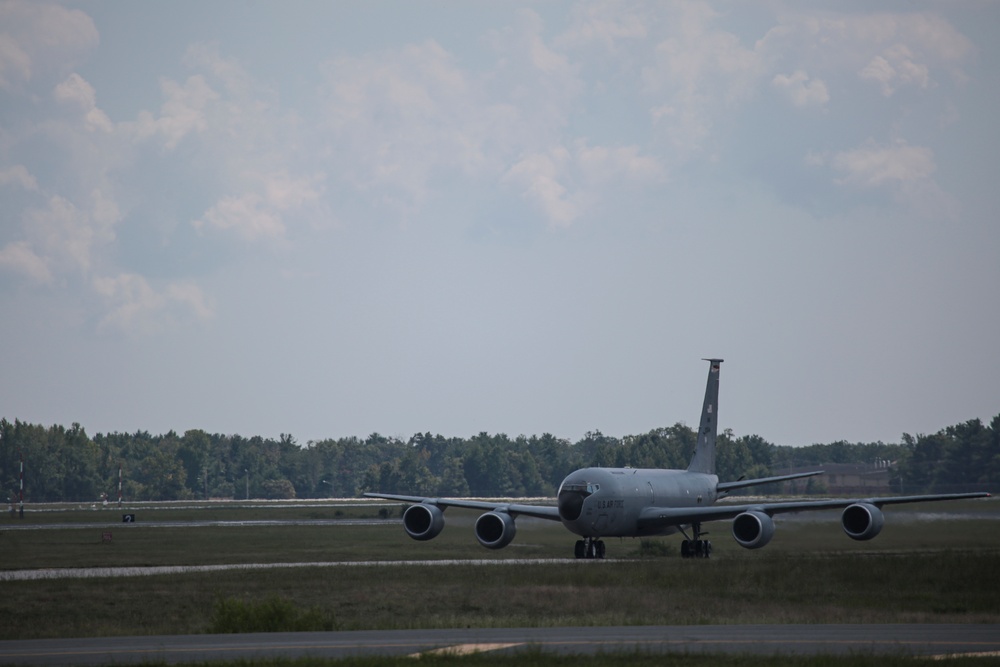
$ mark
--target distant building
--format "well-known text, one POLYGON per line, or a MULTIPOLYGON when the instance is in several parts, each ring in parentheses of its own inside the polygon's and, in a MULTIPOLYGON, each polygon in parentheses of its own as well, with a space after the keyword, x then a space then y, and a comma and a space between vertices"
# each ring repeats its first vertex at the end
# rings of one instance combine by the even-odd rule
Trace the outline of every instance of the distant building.
POLYGON ((782 483, 780 492, 793 495, 815 493, 839 496, 863 496, 886 495, 890 493, 890 474, 893 462, 881 460, 871 464, 848 464, 832 463, 777 469, 773 470, 774 475, 794 474, 820 470, 824 471, 824 475, 782 483))

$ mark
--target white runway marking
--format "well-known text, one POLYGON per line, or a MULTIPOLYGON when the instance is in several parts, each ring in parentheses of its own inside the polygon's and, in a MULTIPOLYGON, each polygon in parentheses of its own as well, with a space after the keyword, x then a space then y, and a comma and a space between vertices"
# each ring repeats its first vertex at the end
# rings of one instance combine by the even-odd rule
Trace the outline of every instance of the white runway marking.
MULTIPOLYGON (((115 578, 239 570, 253 570, 283 568, 322 567, 410 566, 444 566, 467 565, 491 566, 537 564, 561 564, 595 562, 602 562, 598 560, 576 559, 514 559, 492 560, 465 560, 364 561, 277 563, 255 563, 190 566, 110 567, 82 568, 56 568, 25 570, 12 570, 0 571, 0 581, 17 581, 82 578, 115 578)), ((609 559, 603 562, 613 562, 609 559)))
POLYGON ((454 656, 459 656, 523 646, 523 643, 480 643, 478 644, 460 644, 412 654, 408 657, 418 658, 425 656, 439 655, 454 656))

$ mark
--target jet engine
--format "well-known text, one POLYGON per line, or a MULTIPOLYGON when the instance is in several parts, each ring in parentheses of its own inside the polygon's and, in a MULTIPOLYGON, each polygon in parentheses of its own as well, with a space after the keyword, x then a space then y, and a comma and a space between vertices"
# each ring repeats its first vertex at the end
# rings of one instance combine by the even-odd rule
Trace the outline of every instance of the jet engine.
POLYGON ((424 541, 434 538, 441 532, 444 526, 444 518, 443 511, 435 505, 422 503, 413 505, 406 509, 403 515, 403 523, 406 533, 415 540, 424 541))
POLYGON ((740 546, 749 549, 761 548, 770 542, 774 534, 775 527, 772 518, 764 512, 751 510, 740 514, 733 519, 732 530, 733 536, 740 546))
POLYGON ((868 503, 857 503, 847 507, 843 512, 841 520, 844 531, 851 538, 855 540, 870 540, 879 534, 884 524, 884 515, 878 507, 868 503))
POLYGON ((508 545, 513 539, 516 533, 516 528, 514 520, 508 513, 500 511, 491 511, 480 516, 475 523, 475 533, 480 545, 490 549, 499 549, 508 545))

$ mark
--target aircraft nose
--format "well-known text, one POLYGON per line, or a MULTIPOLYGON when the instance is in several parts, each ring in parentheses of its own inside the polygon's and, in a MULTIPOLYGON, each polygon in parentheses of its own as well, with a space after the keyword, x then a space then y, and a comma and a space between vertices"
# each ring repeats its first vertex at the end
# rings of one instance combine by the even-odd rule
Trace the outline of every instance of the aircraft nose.
POLYGON ((566 521, 576 521, 582 513, 583 503, 585 496, 579 492, 573 491, 562 491, 558 497, 558 509, 561 518, 566 521))

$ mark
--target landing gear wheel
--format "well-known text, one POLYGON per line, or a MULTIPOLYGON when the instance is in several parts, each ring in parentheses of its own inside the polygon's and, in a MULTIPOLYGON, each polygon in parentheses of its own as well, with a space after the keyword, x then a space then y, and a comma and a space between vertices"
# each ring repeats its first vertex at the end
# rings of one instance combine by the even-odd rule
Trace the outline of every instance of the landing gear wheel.
MULTIPOLYGON (((699 539, 702 535, 707 535, 707 532, 702 532, 700 523, 696 522, 690 526, 693 532, 694 540, 686 539, 681 542, 681 554, 682 558, 709 558, 712 552, 712 545, 710 541, 699 539)), ((684 532, 685 537, 688 534, 684 532)))
POLYGON ((589 537, 584 540, 578 540, 575 545, 574 553, 576 558, 593 559, 604 559, 606 551, 604 541, 594 538, 589 537))
POLYGON ((709 558, 712 552, 712 545, 710 541, 704 540, 690 540, 684 539, 681 544, 681 554, 682 558, 709 558))

